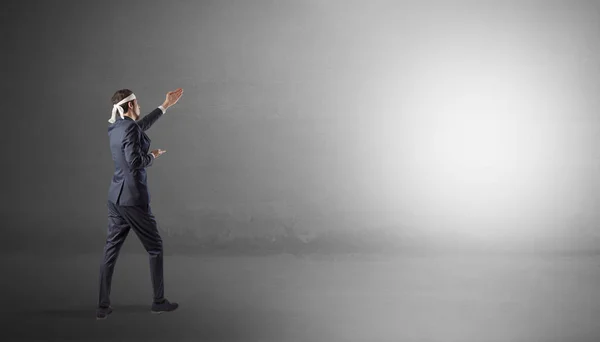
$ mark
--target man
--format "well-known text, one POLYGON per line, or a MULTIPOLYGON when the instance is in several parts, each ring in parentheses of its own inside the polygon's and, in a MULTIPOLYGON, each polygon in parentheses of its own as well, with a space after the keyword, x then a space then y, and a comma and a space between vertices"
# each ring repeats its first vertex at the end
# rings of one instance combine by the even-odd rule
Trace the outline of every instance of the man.
POLYGON ((170 303, 164 296, 163 267, 163 253, 162 240, 157 228, 157 223, 150 207, 150 197, 147 185, 146 168, 152 166, 154 159, 167 151, 158 149, 148 152, 151 141, 144 131, 148 130, 165 112, 179 100, 183 93, 182 88, 167 93, 165 102, 140 120, 140 108, 137 99, 131 90, 123 89, 116 92, 112 98, 113 107, 112 116, 108 121, 112 124, 108 127, 108 133, 112 158, 115 165, 115 171, 108 192, 108 229, 102 264, 100 268, 100 291, 97 312, 97 319, 105 319, 112 311, 110 303, 111 280, 119 252, 131 228, 132 228, 149 254, 151 279, 154 293, 151 313, 171 312, 178 307, 178 303, 170 303), (120 117, 115 116, 118 111, 120 117))

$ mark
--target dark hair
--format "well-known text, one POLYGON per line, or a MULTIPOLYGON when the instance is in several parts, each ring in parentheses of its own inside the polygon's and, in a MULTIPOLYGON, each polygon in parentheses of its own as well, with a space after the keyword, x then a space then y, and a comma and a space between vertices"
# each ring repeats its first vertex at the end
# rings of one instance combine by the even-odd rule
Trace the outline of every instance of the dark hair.
MULTIPOLYGON (((123 89, 119 90, 113 95, 111 100, 113 105, 117 104, 118 103, 133 93, 131 90, 127 89, 123 89)), ((128 105, 128 104, 133 101, 130 101, 120 105, 123 109, 125 114, 129 110, 128 105)))

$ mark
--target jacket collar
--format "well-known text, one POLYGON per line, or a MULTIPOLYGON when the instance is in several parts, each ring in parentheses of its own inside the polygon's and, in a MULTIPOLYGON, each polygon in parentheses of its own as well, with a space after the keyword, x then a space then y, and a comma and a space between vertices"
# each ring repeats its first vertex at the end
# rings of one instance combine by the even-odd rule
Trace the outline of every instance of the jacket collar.
POLYGON ((122 118, 119 116, 117 116, 117 120, 127 120, 136 122, 134 121, 136 120, 134 120, 131 118, 127 116, 125 116, 122 118))

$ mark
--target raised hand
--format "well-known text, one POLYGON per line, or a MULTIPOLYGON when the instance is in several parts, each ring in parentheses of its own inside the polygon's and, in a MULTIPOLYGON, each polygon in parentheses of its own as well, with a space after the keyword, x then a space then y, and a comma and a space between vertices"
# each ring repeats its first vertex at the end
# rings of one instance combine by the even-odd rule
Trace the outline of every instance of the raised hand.
POLYGON ((167 108, 173 106, 181 97, 183 93, 183 89, 182 88, 178 88, 177 90, 171 91, 166 94, 166 98, 163 107, 167 108))

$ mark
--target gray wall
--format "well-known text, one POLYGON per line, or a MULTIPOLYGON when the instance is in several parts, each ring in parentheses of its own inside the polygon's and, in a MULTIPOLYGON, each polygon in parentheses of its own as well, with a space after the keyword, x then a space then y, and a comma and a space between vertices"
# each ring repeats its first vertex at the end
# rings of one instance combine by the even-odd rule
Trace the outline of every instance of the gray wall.
MULTIPOLYGON (((100 247, 106 225, 106 193, 113 169, 106 134, 111 108, 110 98, 117 89, 130 88, 137 94, 144 115, 163 102, 166 92, 182 86, 185 96, 149 131, 153 147, 167 150, 148 172, 153 209, 165 235, 199 238, 216 235, 251 237, 291 234, 305 241, 325 233, 353 232, 350 238, 363 243, 367 234, 393 234, 409 241, 464 243, 470 235, 454 227, 466 222, 500 230, 506 225, 528 225, 531 234, 519 235, 518 228, 502 238, 505 245, 549 239, 569 248, 595 245, 598 142, 598 5, 591 2, 506 2, 475 6, 468 3, 372 1, 250 1, 57 1, 10 1, 3 15, 3 75, 4 110, 2 211, 17 249, 51 240, 70 246, 88 243, 100 247), (528 76, 514 71, 514 80, 524 79, 538 96, 528 116, 531 129, 545 132, 538 180, 527 209, 528 219, 498 210, 491 216, 439 226, 453 213, 436 211, 431 192, 419 191, 426 182, 412 158, 421 152, 418 142, 432 140, 436 117, 427 111, 440 95, 453 87, 439 82, 444 70, 451 68, 449 49, 473 62, 496 58, 529 71, 528 76)), ((452 194, 441 197, 452 202, 452 194)))

